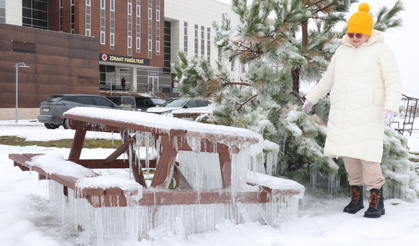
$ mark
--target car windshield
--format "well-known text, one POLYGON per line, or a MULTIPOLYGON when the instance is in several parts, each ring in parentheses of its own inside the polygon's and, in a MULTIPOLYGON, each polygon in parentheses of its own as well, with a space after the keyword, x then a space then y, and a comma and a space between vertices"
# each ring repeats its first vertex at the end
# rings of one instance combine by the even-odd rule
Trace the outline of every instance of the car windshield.
POLYGON ((187 103, 188 99, 177 99, 173 101, 167 104, 166 103, 164 107, 182 107, 185 103, 186 101, 187 103))
POLYGON ((151 98, 151 100, 152 100, 154 104, 159 105, 163 104, 164 102, 165 104, 165 101, 161 99, 155 98, 151 98))

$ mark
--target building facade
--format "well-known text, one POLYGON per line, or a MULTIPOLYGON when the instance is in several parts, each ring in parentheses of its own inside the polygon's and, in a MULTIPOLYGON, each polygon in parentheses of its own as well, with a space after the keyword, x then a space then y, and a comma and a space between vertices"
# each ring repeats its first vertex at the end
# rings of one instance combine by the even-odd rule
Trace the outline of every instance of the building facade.
MULTIPOLYGON (((39 48, 43 36, 59 35, 59 40, 72 40, 71 38, 84 40, 90 45, 73 45, 72 41, 62 42, 65 47, 51 45, 51 50, 57 51, 51 55, 64 59, 67 55, 71 56, 74 51, 67 49, 79 47, 77 53, 85 57, 84 63, 71 61, 54 64, 69 72, 59 82, 49 81, 53 84, 67 80, 66 86, 50 86, 57 89, 43 89, 31 90, 38 94, 26 102, 24 97, 19 97, 19 106, 32 108, 35 119, 40 103, 51 94, 80 92, 98 94, 102 90, 122 90, 120 82, 123 77, 126 82, 126 89, 132 92, 159 92, 169 94, 177 90, 171 63, 177 61, 177 50, 182 50, 189 56, 203 56, 213 65, 220 54, 213 42, 215 34, 212 25, 213 21, 221 22, 222 13, 226 12, 232 19, 232 24, 238 23, 238 17, 231 11, 231 6, 212 0, 0 0, 0 33, 7 29, 12 36, 0 35, 1 42, 0 51, 1 57, 15 57, 0 72, 0 84, 6 84, 10 93, 15 82, 14 63, 24 62, 32 68, 18 70, 22 80, 20 86, 24 86, 23 78, 28 74, 28 83, 34 83, 35 77, 55 75, 53 70, 44 71, 36 69, 39 65, 38 55, 49 55, 39 48), (81 84, 91 89, 81 90, 68 81, 79 78, 71 78, 73 70, 87 71, 81 84), (16 57, 17 49, 11 49, 13 42, 32 43, 35 47, 33 53, 22 52, 16 57), (34 33, 36 38, 28 38, 13 34, 18 33, 34 33), (95 70, 96 75, 92 76, 91 70, 95 70), (66 48, 69 53, 59 51, 66 48)), ((0 97, 0 111, 4 111, 5 107, 10 111, 14 108, 0 97)))

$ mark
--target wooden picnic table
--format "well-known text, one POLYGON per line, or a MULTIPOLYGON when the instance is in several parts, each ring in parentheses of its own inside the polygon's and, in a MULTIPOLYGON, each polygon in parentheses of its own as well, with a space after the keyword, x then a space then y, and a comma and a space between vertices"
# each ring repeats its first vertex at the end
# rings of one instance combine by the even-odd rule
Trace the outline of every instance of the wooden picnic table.
MULTIPOLYGON (((68 120, 70 126, 75 132, 68 160, 89 169, 132 168, 135 181, 142 186, 142 198, 136 202, 138 206, 170 205, 177 204, 202 204, 239 202, 246 203, 265 203, 280 196, 288 196, 301 194, 301 189, 295 188, 273 188, 256 182, 248 183, 255 188, 239 191, 230 189, 232 182, 232 165, 231 154, 238 153, 245 144, 247 146, 261 144, 262 139, 259 134, 243 129, 203 124, 146 113, 92 108, 73 108, 62 115, 68 120), (187 140, 193 138, 200 140, 199 152, 218 153, 223 189, 204 191, 196 191, 184 176, 175 162, 178 151, 196 151, 197 146, 190 146, 187 140), (87 131, 96 131, 120 133, 124 142, 112 153, 104 159, 80 159, 83 145, 87 131), (149 188, 147 185, 142 170, 147 162, 132 154, 131 160, 117 159, 136 143, 136 133, 147 132, 152 134, 153 138, 160 142, 161 152, 158 160, 148 160, 149 167, 155 168, 155 173, 149 188), (173 177, 180 188, 173 190, 168 188, 173 177)), ((86 198, 95 207, 127 206, 127 196, 134 193, 126 194, 124 190, 119 187, 109 187, 105 189, 92 187, 76 192, 78 198, 86 198), (98 204, 94 196, 104 196, 104 202, 98 204)), ((14 159, 14 164, 24 170, 32 170, 38 172, 41 178, 48 178, 64 185, 64 194, 68 194, 68 188, 76 190, 78 179, 60 174, 50 174, 29 164, 34 154, 10 154, 9 158, 14 159)), ((192 165, 200 165, 199 162, 192 165)))

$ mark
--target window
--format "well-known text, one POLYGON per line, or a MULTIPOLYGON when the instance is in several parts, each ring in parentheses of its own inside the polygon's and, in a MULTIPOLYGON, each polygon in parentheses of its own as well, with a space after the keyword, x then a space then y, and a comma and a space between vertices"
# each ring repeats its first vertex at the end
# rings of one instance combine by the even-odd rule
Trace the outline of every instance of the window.
POLYGON ((115 41, 115 38, 114 33, 110 33, 110 46, 113 47, 115 46, 115 42, 114 44, 115 41))
POLYGON ((106 44, 106 0, 100 0, 100 43, 102 44, 106 44))
POLYGON ((130 50, 132 47, 132 37, 128 36, 128 44, 127 45, 130 50))
MULTIPOLYGON (((71 33, 74 34, 75 34, 75 0, 71 0, 71 33)), ((89 4, 89 8, 90 6, 90 0, 88 0, 89 4)))
POLYGON ((99 89, 103 90, 104 89, 109 90, 111 85, 115 86, 115 83, 114 78, 116 77, 115 66, 103 65, 99 65, 99 89))
POLYGON ((206 100, 197 100, 197 107, 205 107, 209 105, 210 105, 210 101, 206 100))
POLYGON ((204 57, 205 53, 205 31, 204 26, 201 26, 201 56, 204 57))
POLYGON ((141 39, 142 38, 138 37, 136 39, 136 51, 138 54, 141 50, 140 48, 141 46, 141 39))
POLYGON ((141 52, 141 0, 136 0, 136 52, 139 53, 141 52))
POLYGON ((188 23, 186 22, 184 22, 184 52, 186 56, 188 53, 188 23))
POLYGON ((195 25, 195 31, 194 29, 195 33, 194 31, 195 35, 194 40, 194 45, 195 57, 198 57, 198 25, 195 25))
POLYGON ((152 58, 152 0, 148 0, 148 57, 151 58, 152 58))
POLYGON ((197 107, 197 105, 196 100, 189 100, 184 106, 184 107, 187 106, 187 108, 192 108, 197 107))
POLYGON ((208 27, 207 30, 207 62, 210 63, 211 51, 211 41, 210 36, 211 32, 211 28, 208 27))
POLYGON ((100 97, 94 97, 94 99, 96 103, 96 105, 99 105, 108 107, 112 107, 113 105, 110 101, 104 98, 100 97))
POLYGON ((78 96, 77 98, 76 96, 74 101, 78 103, 90 105, 93 105, 94 104, 92 98, 93 97, 87 96, 78 96))
POLYGON ((63 0, 59 0, 59 31, 61 31, 62 33, 63 29, 63 0))
POLYGON ((91 5, 90 0, 86 0, 85 21, 85 36, 91 36, 91 5))
POLYGON ((6 21, 6 16, 5 12, 6 12, 5 4, 5 0, 0 0, 0 23, 5 23, 6 21))
POLYGON ((160 0, 157 0, 156 3, 156 55, 160 55, 160 0))
POLYGON ((115 0, 110 0, 110 35, 110 48, 113 49, 115 48, 115 0))
MULTIPOLYGON (((48 0, 22 0, 22 25, 28 27, 43 29, 48 29, 48 0)), ((5 0, 0 0, 0 22, 2 22, 3 18, 5 23, 5 0)))
POLYGON ((132 0, 128 0, 128 7, 127 11, 128 15, 127 32, 128 33, 127 42, 128 42, 127 47, 127 53, 130 57, 132 54, 132 0))
POLYGON ((170 74, 171 70, 171 22, 165 21, 164 22, 164 61, 163 74, 170 74))

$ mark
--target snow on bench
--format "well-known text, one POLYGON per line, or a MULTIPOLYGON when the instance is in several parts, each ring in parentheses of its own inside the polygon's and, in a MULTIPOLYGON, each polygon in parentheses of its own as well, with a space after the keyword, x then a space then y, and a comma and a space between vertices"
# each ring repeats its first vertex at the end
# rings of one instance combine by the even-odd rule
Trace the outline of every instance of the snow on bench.
POLYGON ((65 160, 62 155, 55 153, 49 153, 47 154, 10 154, 8 157, 14 161, 15 166, 19 166, 23 171, 35 171, 39 173, 41 179, 50 179, 56 181, 64 186, 64 193, 68 194, 67 188, 74 189, 76 198, 87 198, 89 202, 93 203, 93 196, 104 196, 104 204, 91 204, 95 206, 109 206, 113 202, 119 206, 127 206, 125 197, 132 196, 138 201, 142 196, 142 186, 133 180, 126 179, 110 175, 102 176, 96 173, 90 169, 73 162, 65 160))

